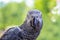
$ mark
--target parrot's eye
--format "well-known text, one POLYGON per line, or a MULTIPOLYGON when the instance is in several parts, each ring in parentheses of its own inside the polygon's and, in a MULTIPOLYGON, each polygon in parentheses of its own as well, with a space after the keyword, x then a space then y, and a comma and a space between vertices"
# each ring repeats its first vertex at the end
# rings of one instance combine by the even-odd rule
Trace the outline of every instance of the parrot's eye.
POLYGON ((34 16, 30 16, 33 18, 34 18, 34 16))
POLYGON ((38 16, 35 17, 38 18, 38 16))

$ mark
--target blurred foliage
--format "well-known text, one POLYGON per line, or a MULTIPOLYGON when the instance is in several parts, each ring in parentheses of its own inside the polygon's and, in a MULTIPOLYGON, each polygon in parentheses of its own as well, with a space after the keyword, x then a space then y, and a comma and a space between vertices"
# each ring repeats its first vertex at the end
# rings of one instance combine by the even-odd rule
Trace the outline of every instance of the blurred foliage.
POLYGON ((26 6, 24 2, 19 4, 17 3, 10 3, 8 4, 4 7, 0 8, 1 9, 0 12, 1 16, 2 16, 0 20, 1 20, 0 25, 0 29, 5 29, 7 27, 5 26, 14 25, 21 25, 23 22, 26 15, 25 11, 26 13, 25 9, 26 11, 26 6))
POLYGON ((14 3, 16 2, 12 3, 9 3, 5 6, 1 8, 0 9, 0 29, 3 30, 8 26, 15 25, 20 25, 24 22, 26 15, 27 11, 30 9, 37 9, 42 11, 43 23, 43 27, 41 32, 38 38, 36 39, 39 40, 60 40, 60 31, 59 33, 60 27, 60 16, 56 15, 58 14, 55 15, 50 12, 52 8, 54 8, 56 5, 56 0, 35 0, 34 3, 34 8, 30 8, 26 6, 25 2, 19 3, 14 3), (55 19, 55 23, 54 21, 55 19))
POLYGON ((40 10, 44 13, 46 13, 50 12, 50 11, 56 4, 56 0, 35 0, 35 8, 40 10))

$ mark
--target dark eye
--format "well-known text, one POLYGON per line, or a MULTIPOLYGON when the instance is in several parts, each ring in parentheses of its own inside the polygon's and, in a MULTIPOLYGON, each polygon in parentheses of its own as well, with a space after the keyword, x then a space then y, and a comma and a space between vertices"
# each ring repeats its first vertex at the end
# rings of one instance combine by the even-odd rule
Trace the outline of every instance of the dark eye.
POLYGON ((31 16, 32 18, 34 17, 32 16, 31 16))
POLYGON ((38 16, 35 17, 38 18, 38 16))

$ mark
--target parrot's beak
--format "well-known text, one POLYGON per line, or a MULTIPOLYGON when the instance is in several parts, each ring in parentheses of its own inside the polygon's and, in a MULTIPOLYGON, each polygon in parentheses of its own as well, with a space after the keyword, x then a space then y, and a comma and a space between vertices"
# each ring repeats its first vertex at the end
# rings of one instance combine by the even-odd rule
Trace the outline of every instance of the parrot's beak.
POLYGON ((35 18, 33 18, 33 25, 36 25, 37 23, 37 19, 35 18))
POLYGON ((38 25, 39 20, 38 22, 37 18, 34 17, 33 20, 33 24, 34 26, 38 25))
POLYGON ((34 17, 31 21, 31 27, 32 25, 35 29, 36 27, 37 26, 39 21, 38 22, 37 18, 34 17))

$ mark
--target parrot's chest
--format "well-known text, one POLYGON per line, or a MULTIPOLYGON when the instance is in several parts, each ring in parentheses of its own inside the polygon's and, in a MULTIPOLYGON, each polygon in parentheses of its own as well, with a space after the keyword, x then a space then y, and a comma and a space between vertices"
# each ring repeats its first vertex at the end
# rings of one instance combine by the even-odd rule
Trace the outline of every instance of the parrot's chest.
POLYGON ((35 33, 31 31, 32 32, 28 32, 24 31, 23 38, 23 40, 36 40, 36 38, 38 35, 38 33, 35 33))

